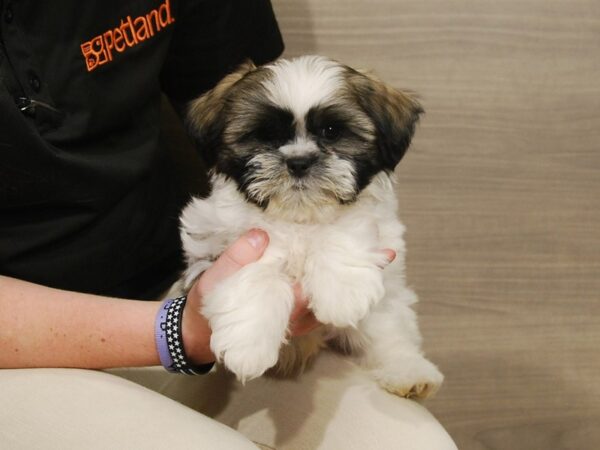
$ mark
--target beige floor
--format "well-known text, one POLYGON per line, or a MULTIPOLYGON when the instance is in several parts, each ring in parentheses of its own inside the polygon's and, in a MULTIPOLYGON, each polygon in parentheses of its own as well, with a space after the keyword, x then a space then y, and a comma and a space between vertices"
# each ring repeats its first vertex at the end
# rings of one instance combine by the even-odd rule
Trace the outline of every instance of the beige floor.
POLYGON ((322 53, 356 66, 372 68, 393 85, 419 91, 426 111, 412 149, 399 168, 402 216, 408 227, 408 277, 421 297, 420 312, 427 352, 444 371, 448 380, 438 396, 427 404, 462 449, 591 450, 600 448, 600 4, 596 0, 358 0, 273 0, 288 47, 287 54, 322 53))

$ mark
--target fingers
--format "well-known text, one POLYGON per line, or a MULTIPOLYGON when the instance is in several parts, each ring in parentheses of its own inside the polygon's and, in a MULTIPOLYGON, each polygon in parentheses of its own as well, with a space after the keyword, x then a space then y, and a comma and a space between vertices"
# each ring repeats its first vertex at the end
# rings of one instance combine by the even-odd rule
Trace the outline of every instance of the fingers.
POLYGON ((200 291, 206 293, 213 289, 216 284, 235 273, 241 268, 246 265, 256 261, 262 256, 267 246, 269 241, 267 233, 262 230, 256 229, 252 229, 241 237, 229 247, 225 251, 201 277, 198 283, 200 291))
POLYGON ((389 262, 389 263, 393 262, 396 257, 396 253, 394 250, 388 249, 384 249, 383 252, 386 256, 389 262))
POLYGON ((308 299, 303 295, 301 286, 296 282, 293 287, 294 295, 295 300, 294 307, 290 316, 290 322, 294 322, 297 320, 308 311, 308 299))
POLYGON ((385 257, 387 261, 381 265, 380 266, 383 270, 386 266, 394 261, 396 257, 396 253, 394 250, 390 249, 384 249, 380 251, 385 257))
POLYGON ((321 324, 310 310, 305 310, 305 312, 299 316, 294 321, 290 321, 289 326, 289 335, 294 337, 306 335, 321 325, 321 324))
POLYGON ((308 306, 309 300, 303 295, 301 287, 297 282, 293 287, 294 291, 295 299, 294 307, 290 316, 289 329, 289 334, 292 336, 301 336, 307 334, 319 326, 320 324, 308 306))

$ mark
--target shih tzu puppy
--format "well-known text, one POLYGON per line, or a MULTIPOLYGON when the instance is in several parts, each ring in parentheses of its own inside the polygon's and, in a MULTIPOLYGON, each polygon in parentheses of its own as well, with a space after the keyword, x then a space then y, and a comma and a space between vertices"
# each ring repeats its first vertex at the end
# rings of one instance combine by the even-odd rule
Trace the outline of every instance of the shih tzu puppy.
POLYGON ((248 62, 222 80, 215 88, 190 104, 188 124, 211 171, 212 193, 205 199, 194 198, 181 213, 181 230, 188 266, 180 285, 185 292, 195 280, 237 238, 250 228, 264 229, 271 241, 263 257, 222 282, 203 301, 202 313, 209 321, 212 331, 211 348, 218 359, 242 381, 258 377, 268 370, 287 373, 300 369, 321 347, 330 346, 358 356, 382 387, 401 396, 426 397, 438 388, 444 377, 422 354, 416 316, 411 307, 418 299, 405 284, 403 226, 397 216, 397 200, 392 183, 393 172, 409 145, 422 109, 413 96, 387 86, 374 77, 323 57, 308 56, 257 67, 248 62), (294 301, 293 284, 299 283, 313 313, 323 326, 305 336, 288 340, 287 328, 294 301), (386 268, 387 260, 383 249, 395 250, 397 257, 386 268))

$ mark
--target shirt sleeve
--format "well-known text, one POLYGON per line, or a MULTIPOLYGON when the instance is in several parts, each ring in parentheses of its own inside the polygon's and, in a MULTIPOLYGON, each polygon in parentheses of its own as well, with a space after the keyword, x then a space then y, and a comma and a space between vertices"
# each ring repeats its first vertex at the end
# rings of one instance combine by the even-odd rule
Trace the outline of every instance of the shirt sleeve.
POLYGON ((193 0, 181 3, 174 33, 166 60, 161 73, 161 87, 173 103, 180 105, 196 97, 211 88, 222 78, 242 62, 249 58, 257 64, 263 64, 277 58, 282 52, 284 47, 282 38, 269 0, 193 0))

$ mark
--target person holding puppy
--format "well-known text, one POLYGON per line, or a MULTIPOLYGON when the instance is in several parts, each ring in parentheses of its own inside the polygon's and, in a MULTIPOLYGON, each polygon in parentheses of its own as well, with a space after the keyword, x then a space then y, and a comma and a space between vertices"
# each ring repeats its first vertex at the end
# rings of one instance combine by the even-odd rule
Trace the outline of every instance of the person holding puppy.
MULTIPOLYGON (((1 313, 3 351, 0 357, 1 367, 76 367, 99 368, 156 364, 153 324, 148 327, 149 336, 139 335, 143 317, 156 315, 157 304, 141 300, 157 300, 179 276, 183 266, 177 218, 190 193, 160 136, 161 91, 182 111, 187 101, 213 86, 218 79, 247 57, 264 63, 277 57, 284 48, 269 2, 260 0, 252 2, 182 2, 163 0, 114 7, 98 2, 78 11, 80 4, 63 7, 65 13, 54 14, 50 5, 42 6, 34 2, 3 2, 0 101, 0 235, 1 313), (112 298, 138 299, 138 302, 121 302, 112 298)), ((258 258, 268 238, 256 230, 248 239, 226 253, 225 261, 237 265, 252 248, 258 258)), ((213 361, 204 338, 188 339, 187 351, 201 363, 213 361)), ((185 319, 201 331, 200 290, 193 289, 185 319)), ((221 277, 215 268, 215 281, 221 277)))
MULTIPOLYGON (((178 278, 182 265, 177 223, 177 212, 188 198, 160 143, 158 131, 161 90, 181 109, 187 100, 210 88, 222 76, 247 57, 264 63, 277 57, 284 47, 269 2, 181 2, 166 0, 109 5, 105 2, 65 5, 57 15, 56 6, 29 2, 2 2, 0 75, 0 368, 68 367, 101 368, 160 365, 155 342, 155 319, 160 305, 154 301, 178 278)), ((202 296, 223 278, 259 258, 268 244, 268 236, 260 230, 251 230, 225 252, 191 289, 183 318, 183 339, 188 359, 199 366, 215 361, 209 346, 210 330, 200 311, 202 296)), ((306 300, 299 298, 289 332, 300 333, 316 324, 306 307, 306 300)), ((12 375, 4 370, 0 378, 12 375)))
MULTIPOLYGON (((175 157, 160 144, 161 93, 165 93, 177 111, 183 113, 186 102, 207 90, 247 57, 259 64, 276 59, 284 48, 269 0, 235 1, 146 0, 137 2, 61 2, 61 9, 51 3, 1 0, 0 53, 0 369, 0 389, 0 400, 5 407, 0 415, 0 448, 31 448, 43 441, 46 448, 183 448, 199 445, 205 448, 256 448, 246 438, 159 395, 104 372, 71 370, 155 366, 162 363, 155 337, 160 304, 156 301, 179 276, 182 267, 177 218, 191 191, 182 181, 175 157)), ((215 359, 210 350, 210 327, 200 312, 203 296, 223 279, 260 258, 268 245, 268 236, 262 230, 250 230, 222 254, 191 288, 183 310, 180 334, 188 365, 207 371, 215 359)), ((307 307, 307 300, 298 292, 289 327, 291 335, 302 335, 318 325, 307 307)), ((202 382, 151 371, 150 378, 183 386, 193 393, 192 383, 202 382)))

